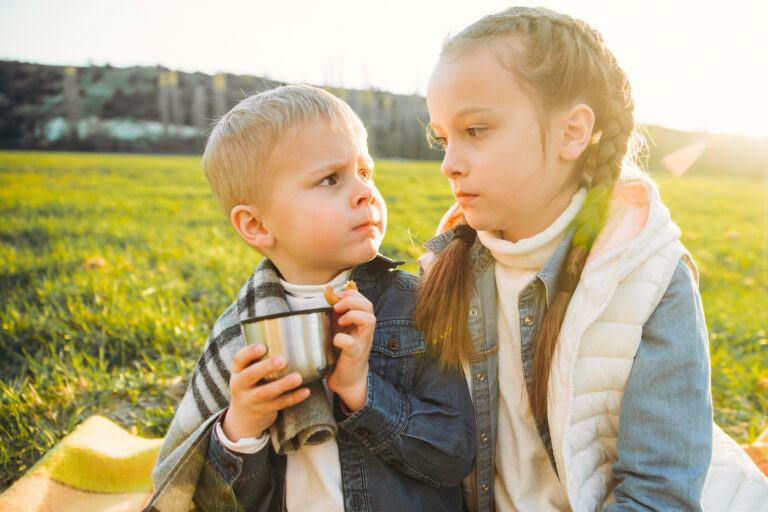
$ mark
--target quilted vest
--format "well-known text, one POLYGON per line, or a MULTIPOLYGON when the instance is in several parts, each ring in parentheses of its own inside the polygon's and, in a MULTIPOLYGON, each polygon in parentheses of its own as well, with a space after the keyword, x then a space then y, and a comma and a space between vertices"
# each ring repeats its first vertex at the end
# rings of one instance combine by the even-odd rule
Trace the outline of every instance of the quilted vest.
MULTIPOLYGON (((602 506, 613 501, 613 490, 618 483, 612 473, 612 464, 616 461, 619 412, 623 394, 641 338, 643 326, 658 305, 670 282, 681 256, 687 262, 695 278, 698 274, 688 254, 678 240, 680 233, 659 199, 657 189, 650 181, 642 180, 648 195, 648 220, 640 235, 629 243, 612 244, 610 229, 603 232, 591 252, 597 257, 587 262, 566 314, 550 376, 548 413, 552 443, 558 472, 567 491, 572 509, 578 512, 600 510, 602 506)), ((703 511, 768 512, 768 481, 737 444, 714 424, 713 453, 703 492, 702 503, 703 511)), ((613 214, 622 217, 620 211, 613 214)))

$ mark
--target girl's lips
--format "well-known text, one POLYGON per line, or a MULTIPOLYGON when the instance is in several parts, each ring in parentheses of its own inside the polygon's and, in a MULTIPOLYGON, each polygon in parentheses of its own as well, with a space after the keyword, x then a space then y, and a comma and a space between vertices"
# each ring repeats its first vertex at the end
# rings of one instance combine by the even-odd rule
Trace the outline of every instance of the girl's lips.
POLYGON ((458 203, 462 206, 464 206, 468 204, 472 201, 477 197, 477 194, 459 193, 458 192, 455 196, 458 203))

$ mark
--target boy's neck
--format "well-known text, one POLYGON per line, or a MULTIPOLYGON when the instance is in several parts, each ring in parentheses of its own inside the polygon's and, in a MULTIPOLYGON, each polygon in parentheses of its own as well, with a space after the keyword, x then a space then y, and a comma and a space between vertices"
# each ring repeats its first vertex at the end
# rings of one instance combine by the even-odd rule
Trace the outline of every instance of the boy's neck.
POLYGON ((320 270, 308 271, 285 271, 277 266, 273 260, 272 261, 278 270, 280 277, 283 281, 294 285, 305 286, 321 286, 330 283, 342 274, 352 270, 352 268, 339 269, 334 271, 324 271, 320 270))

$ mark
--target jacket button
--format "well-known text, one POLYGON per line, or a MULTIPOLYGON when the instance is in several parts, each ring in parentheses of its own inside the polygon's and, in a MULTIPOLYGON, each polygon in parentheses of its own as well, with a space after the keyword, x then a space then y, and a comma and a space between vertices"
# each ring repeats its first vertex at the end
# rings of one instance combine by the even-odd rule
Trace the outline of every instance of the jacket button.
POLYGON ((226 470, 231 474, 235 472, 236 471, 236 467, 235 464, 229 461, 225 461, 224 465, 226 470))
POLYGON ((474 318, 478 316, 478 309, 473 307, 469 311, 469 316, 472 318, 474 318))
POLYGON ((388 463, 394 468, 399 469, 402 467, 402 464, 397 460, 392 460, 388 463))
POLYGON ((369 435, 369 431, 367 429, 363 428, 359 428, 355 430, 355 434, 359 437, 363 438, 368 436, 369 435))
POLYGON ((487 492, 489 489, 489 485, 487 484, 483 484, 481 487, 481 491, 483 492, 487 492))
POLYGON ((483 433, 482 435, 481 433, 480 440, 483 442, 487 442, 489 438, 489 436, 487 433, 483 433))
POLYGON ((526 316, 528 317, 525 317, 523 322, 525 326, 531 326, 534 322, 533 318, 530 316, 526 316))
POLYGON ((478 382, 482 382, 484 381, 486 377, 484 373, 482 372, 480 372, 476 374, 476 379, 478 382))
POLYGON ((393 336, 388 340, 387 345, 390 350, 395 351, 399 349, 400 347, 400 342, 397 336, 393 336))

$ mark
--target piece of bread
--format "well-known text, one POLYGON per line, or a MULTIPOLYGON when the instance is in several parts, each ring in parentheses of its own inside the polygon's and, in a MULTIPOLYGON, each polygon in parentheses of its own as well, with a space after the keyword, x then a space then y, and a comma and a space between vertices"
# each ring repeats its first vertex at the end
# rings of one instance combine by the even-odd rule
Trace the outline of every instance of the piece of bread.
MULTIPOLYGON (((340 299, 336 293, 331 285, 326 285, 323 290, 326 301, 332 306, 336 304, 340 299)), ((351 281, 347 281, 343 287, 344 290, 350 290, 359 291, 355 282, 350 280, 351 281)))

